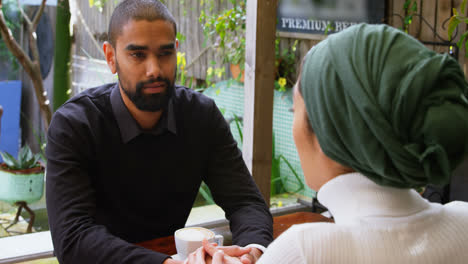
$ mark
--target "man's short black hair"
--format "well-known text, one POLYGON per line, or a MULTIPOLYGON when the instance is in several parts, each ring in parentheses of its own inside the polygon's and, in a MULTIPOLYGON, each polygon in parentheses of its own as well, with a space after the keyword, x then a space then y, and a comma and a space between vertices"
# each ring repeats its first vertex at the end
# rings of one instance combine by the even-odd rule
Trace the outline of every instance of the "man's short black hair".
POLYGON ((110 21, 108 31, 108 40, 113 47, 116 48, 116 40, 118 36, 122 33, 122 28, 131 20, 145 20, 149 21, 162 20, 167 21, 173 24, 175 34, 177 34, 177 28, 176 23, 174 18, 166 6, 157 0, 125 0, 118 5, 113 12, 110 21))

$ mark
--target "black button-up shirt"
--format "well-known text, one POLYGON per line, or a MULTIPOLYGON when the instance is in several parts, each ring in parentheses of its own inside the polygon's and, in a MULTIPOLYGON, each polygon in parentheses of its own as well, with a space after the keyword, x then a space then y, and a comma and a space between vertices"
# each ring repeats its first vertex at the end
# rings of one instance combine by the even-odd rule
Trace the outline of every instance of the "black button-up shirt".
POLYGON ((60 262, 69 263, 162 263, 168 256, 133 245, 133 243, 170 235, 177 229, 184 226, 202 181, 207 183, 217 204, 221 206, 230 222, 234 244, 243 246, 252 242, 266 246, 272 239, 272 220, 269 211, 243 161, 241 154, 225 120, 212 100, 187 88, 177 87, 168 107, 155 128, 149 131, 142 130, 123 103, 117 84, 110 84, 88 90, 72 98, 55 113, 48 132, 47 153, 47 204, 50 226, 55 252, 60 262))

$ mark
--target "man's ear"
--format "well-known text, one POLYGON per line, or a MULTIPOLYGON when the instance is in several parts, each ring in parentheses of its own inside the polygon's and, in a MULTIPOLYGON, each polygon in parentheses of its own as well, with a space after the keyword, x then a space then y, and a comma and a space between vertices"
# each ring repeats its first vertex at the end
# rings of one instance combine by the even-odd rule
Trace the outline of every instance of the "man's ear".
POLYGON ((176 39, 176 50, 178 50, 179 46, 179 41, 180 40, 176 39))
POLYGON ((103 49, 108 66, 112 73, 115 74, 117 69, 116 68, 116 60, 115 55, 116 55, 114 47, 108 42, 106 40, 103 45, 103 49))

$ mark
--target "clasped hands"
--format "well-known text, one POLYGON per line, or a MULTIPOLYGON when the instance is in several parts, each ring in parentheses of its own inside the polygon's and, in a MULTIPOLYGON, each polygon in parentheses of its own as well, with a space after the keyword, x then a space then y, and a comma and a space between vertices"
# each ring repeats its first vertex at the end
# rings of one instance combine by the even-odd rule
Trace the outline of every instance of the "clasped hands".
POLYGON ((195 252, 191 253, 185 261, 184 264, 249 264, 253 264, 259 259, 263 252, 256 248, 244 248, 237 246, 232 246, 216 247, 216 243, 210 243, 205 239, 203 242, 203 246, 196 250, 195 252))

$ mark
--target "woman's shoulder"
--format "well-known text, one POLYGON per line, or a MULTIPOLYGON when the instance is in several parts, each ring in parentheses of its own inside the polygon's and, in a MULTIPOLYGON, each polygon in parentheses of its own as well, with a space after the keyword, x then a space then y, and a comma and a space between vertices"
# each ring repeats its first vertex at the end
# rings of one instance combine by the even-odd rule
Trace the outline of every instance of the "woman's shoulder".
POLYGON ((319 243, 323 244, 325 239, 326 240, 344 239, 347 237, 353 237, 353 229, 347 226, 343 226, 332 223, 322 222, 312 223, 300 224, 294 225, 282 234, 281 236, 288 236, 293 237, 299 241, 307 241, 307 243, 319 243))
POLYGON ((347 254, 346 248, 340 244, 349 244, 355 236, 353 234, 352 228, 324 222, 325 223, 310 223, 294 225, 287 230, 276 239, 270 245, 259 263, 336 263, 334 254, 327 254, 331 252, 341 252, 337 255, 342 256, 347 254))
POLYGON ((463 210, 467 210, 468 208, 468 202, 460 201, 453 201, 451 202, 444 205, 444 206, 448 208, 451 208, 463 210))
POLYGON ((458 201, 454 201, 449 203, 448 203, 443 206, 444 209, 447 214, 456 215, 465 218, 468 224, 468 202, 458 201))

